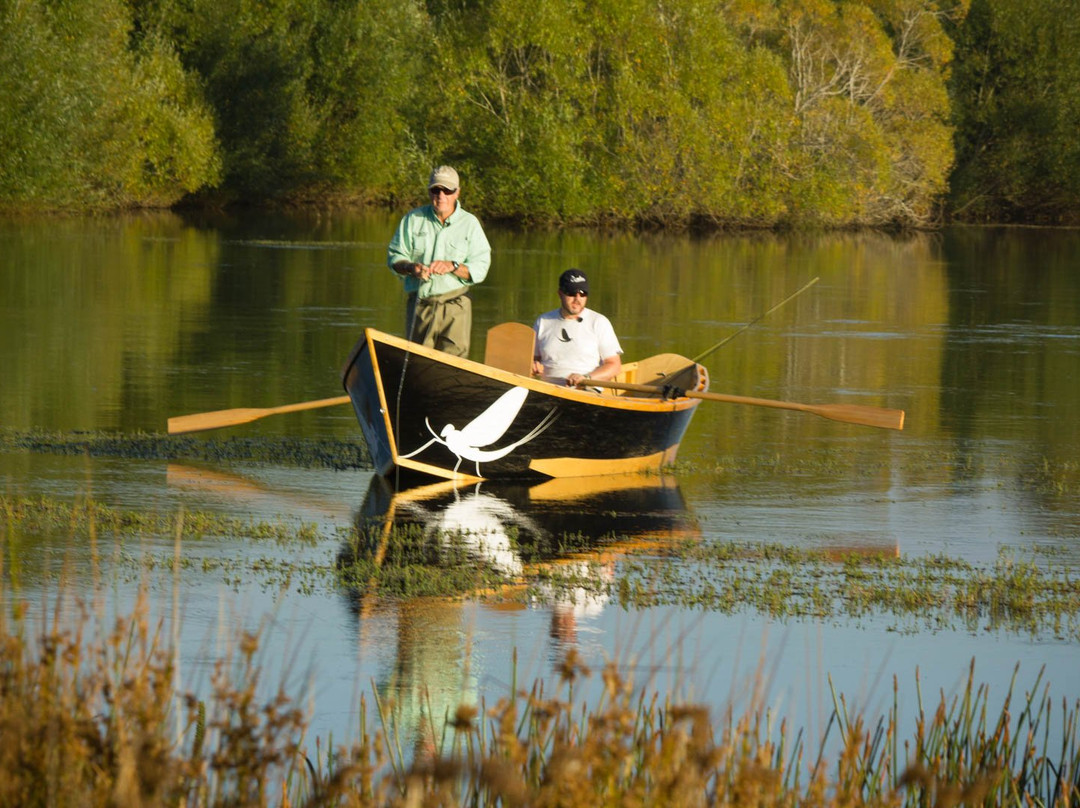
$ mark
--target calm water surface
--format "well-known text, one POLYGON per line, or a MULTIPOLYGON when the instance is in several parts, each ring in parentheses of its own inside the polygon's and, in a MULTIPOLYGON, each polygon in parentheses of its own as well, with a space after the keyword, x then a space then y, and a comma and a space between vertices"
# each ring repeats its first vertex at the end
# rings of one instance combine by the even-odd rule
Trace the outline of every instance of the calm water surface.
MULTIPOLYGON (((767 542, 917 556, 945 554, 988 566, 1003 552, 1049 564, 1080 563, 1080 232, 959 229, 901 239, 875 235, 686 237, 492 231, 493 269, 475 295, 473 359, 482 357, 486 328, 509 319, 525 322, 556 304, 555 279, 569 265, 588 270, 594 291, 589 304, 611 316, 629 359, 667 350, 696 357, 816 276, 816 286, 706 358, 716 392, 811 403, 855 403, 906 409, 905 431, 877 431, 792 412, 702 402, 671 476, 629 501, 610 491, 507 492, 491 487, 435 496, 390 497, 367 470, 300 469, 271 463, 202 463, 0 450, 0 486, 6 494, 93 500, 116 508, 205 511, 315 524, 322 539, 300 550, 226 536, 205 536, 180 548, 185 559, 327 561, 341 550, 340 532, 370 516, 489 527, 491 536, 512 523, 548 537, 621 513, 611 526, 628 542, 698 534, 705 541, 767 542)), ((770 620, 749 607, 733 615, 669 608, 630 611, 588 595, 511 609, 472 601, 388 603, 220 570, 154 577, 125 558, 173 554, 173 538, 149 536, 94 548, 105 570, 104 609, 126 609, 143 580, 162 615, 183 614, 179 637, 185 687, 205 682, 223 639, 240 626, 261 627, 269 678, 310 688, 314 735, 355 736, 358 698, 373 686, 394 697, 406 727, 418 726, 428 687, 433 708, 507 694, 517 649, 519 683, 547 676, 569 646, 594 663, 614 658, 639 686, 725 708, 758 698, 814 733, 831 710, 828 680, 856 706, 877 712, 891 706, 894 674, 912 716, 916 667, 926 693, 958 691, 974 658, 977 678, 1002 697, 1017 663, 1020 689, 1031 686, 1042 664, 1054 694, 1080 697, 1080 647, 1067 635, 926 624, 894 618, 770 620)), ((0 426, 9 434, 95 430, 161 434, 168 416, 237 407, 264 407, 341 395, 339 368, 365 325, 401 334, 403 315, 401 284, 384 266, 385 248, 396 217, 366 214, 295 218, 262 215, 199 222, 172 216, 0 223, 0 426)), ((6 594, 38 604, 57 589, 57 571, 67 562, 76 591, 89 591, 91 549, 63 535, 24 536, 1 524, 6 594)), ((205 440, 296 437, 362 441, 349 407, 270 418, 205 436, 205 440)), ((495 541, 484 548, 492 562, 514 570, 522 561, 495 541)), ((599 575, 619 576, 619 545, 600 556, 599 575)))

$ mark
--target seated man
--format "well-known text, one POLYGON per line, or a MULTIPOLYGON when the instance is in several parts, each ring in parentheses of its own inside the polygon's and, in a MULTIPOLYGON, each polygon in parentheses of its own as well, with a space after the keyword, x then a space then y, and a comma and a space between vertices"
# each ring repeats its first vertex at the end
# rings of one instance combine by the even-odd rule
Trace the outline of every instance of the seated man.
POLYGON ((536 336, 533 372, 548 381, 574 386, 587 379, 609 380, 620 373, 622 349, 610 321, 604 315, 586 308, 589 289, 587 277, 581 270, 571 268, 560 275, 558 289, 560 308, 539 315, 534 324, 536 336))

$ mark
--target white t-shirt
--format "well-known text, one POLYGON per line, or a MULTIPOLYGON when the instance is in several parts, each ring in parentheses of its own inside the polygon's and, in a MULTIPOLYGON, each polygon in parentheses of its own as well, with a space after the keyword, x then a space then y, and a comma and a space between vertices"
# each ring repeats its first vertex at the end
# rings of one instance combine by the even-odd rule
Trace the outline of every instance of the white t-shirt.
POLYGON ((533 327, 536 334, 536 353, 543 365, 543 378, 548 381, 563 381, 572 373, 586 374, 594 370, 607 358, 623 352, 612 325, 606 316, 587 308, 577 317, 563 320, 560 308, 541 314, 536 320, 533 327))

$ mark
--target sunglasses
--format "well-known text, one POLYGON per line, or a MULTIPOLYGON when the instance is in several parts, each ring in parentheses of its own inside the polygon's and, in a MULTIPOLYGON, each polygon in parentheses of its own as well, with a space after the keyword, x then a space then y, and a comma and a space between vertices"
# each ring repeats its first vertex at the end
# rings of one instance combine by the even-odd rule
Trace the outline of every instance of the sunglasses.
POLYGON ((451 195, 457 192, 448 189, 440 187, 435 187, 428 190, 432 196, 440 194, 447 195, 451 195))
POLYGON ((580 290, 576 292, 571 292, 564 290, 560 290, 561 294, 567 297, 571 298, 575 297, 588 298, 588 292, 586 291, 580 290))

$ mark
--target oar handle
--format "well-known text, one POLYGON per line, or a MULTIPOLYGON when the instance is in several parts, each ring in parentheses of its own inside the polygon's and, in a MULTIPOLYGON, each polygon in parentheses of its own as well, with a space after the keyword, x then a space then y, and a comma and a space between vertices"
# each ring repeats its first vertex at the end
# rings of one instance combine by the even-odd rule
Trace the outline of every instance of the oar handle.
POLYGON ((286 405, 265 409, 266 415, 275 414, 279 414, 340 405, 350 402, 350 396, 341 396, 286 405))

